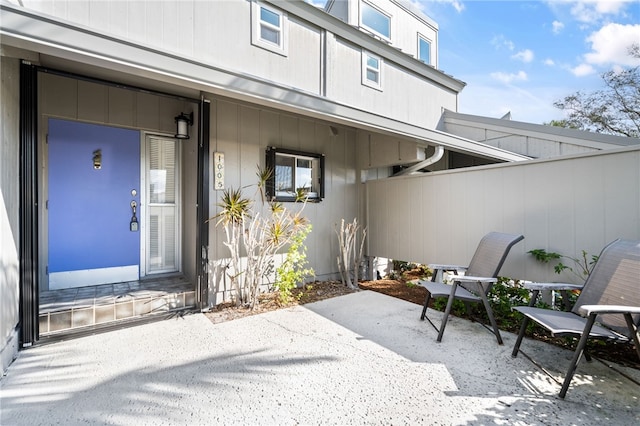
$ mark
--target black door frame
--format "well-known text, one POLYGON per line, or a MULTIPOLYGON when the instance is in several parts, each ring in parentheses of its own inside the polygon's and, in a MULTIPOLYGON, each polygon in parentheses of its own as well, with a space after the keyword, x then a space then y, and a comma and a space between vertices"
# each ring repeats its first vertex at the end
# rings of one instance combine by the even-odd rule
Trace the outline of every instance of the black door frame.
POLYGON ((39 340, 39 224, 38 143, 38 72, 47 72, 88 81, 185 100, 199 105, 198 160, 197 199, 196 266, 197 281, 196 302, 201 309, 208 305, 208 244, 209 226, 207 220, 209 213, 209 197, 208 193, 209 167, 210 103, 204 99, 193 99, 84 76, 34 65, 27 61, 22 61, 20 69, 19 128, 19 181, 20 189, 19 208, 20 226, 19 245, 20 278, 19 315, 20 343, 22 347, 30 347, 39 340))
POLYGON ((19 309, 20 327, 20 340, 22 347, 29 347, 39 339, 39 281, 38 277, 39 267, 38 244, 38 209, 37 148, 38 114, 37 99, 38 95, 37 78, 38 68, 23 60, 20 67, 19 143, 20 161, 19 175, 20 193, 19 199, 20 233, 20 247, 19 256, 20 270, 19 274, 20 284, 20 304, 19 309))

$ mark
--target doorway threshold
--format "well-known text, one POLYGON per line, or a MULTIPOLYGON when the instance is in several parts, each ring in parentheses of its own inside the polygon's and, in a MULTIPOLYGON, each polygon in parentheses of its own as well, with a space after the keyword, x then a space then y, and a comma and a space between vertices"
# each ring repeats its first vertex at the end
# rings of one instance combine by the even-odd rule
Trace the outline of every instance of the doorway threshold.
POLYGON ((48 336, 115 324, 173 312, 196 308, 195 285, 183 276, 164 276, 144 280, 58 290, 45 291, 40 294, 39 317, 40 336, 48 336))

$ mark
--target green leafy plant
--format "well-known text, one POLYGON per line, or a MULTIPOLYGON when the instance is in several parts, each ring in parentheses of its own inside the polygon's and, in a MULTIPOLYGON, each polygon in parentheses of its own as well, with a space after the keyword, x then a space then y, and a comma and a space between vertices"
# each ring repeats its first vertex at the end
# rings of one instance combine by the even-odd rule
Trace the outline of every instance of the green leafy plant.
POLYGON ((292 290, 302 283, 306 277, 314 274, 313 268, 306 268, 307 260, 306 247, 304 244, 305 239, 312 230, 312 226, 309 224, 300 228, 293 236, 284 261, 276 270, 276 281, 275 285, 279 293, 279 299, 282 304, 288 303, 292 297, 292 290))
POLYGON ((517 330, 522 321, 522 314, 511 309, 514 306, 520 306, 529 304, 531 295, 529 290, 524 288, 519 281, 504 277, 498 277, 498 282, 494 284, 489 292, 488 297, 495 317, 499 327, 508 330, 517 330))
POLYGON ((581 251, 581 256, 578 258, 560 254, 555 252, 548 252, 544 249, 533 249, 528 252, 529 254, 533 255, 536 260, 542 263, 558 262, 554 267, 555 274, 560 274, 565 270, 570 272, 581 281, 585 280, 591 272, 598 259, 598 255, 590 255, 584 250, 581 251), (565 264, 561 260, 562 258, 569 260, 573 263, 573 267, 565 264))

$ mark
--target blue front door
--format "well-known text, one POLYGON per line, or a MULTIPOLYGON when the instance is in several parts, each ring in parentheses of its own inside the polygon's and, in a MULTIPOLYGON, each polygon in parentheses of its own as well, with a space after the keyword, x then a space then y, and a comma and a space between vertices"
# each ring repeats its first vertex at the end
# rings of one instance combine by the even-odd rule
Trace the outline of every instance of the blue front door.
POLYGON ((57 289, 135 280, 139 279, 140 251, 140 224, 131 226, 133 214, 132 202, 136 203, 136 220, 141 221, 138 211, 140 200, 140 135, 138 131, 55 119, 49 119, 48 132, 48 263, 49 289, 57 289))

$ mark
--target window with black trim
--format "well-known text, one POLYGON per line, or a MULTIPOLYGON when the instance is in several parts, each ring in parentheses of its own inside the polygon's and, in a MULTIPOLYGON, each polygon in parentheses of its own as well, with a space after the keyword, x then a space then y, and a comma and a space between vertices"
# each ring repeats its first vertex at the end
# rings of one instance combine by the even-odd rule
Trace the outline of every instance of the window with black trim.
POLYGON ((267 196, 278 201, 296 201, 298 193, 303 192, 309 201, 320 201, 324 196, 324 155, 270 147, 266 151, 266 164, 268 169, 273 171, 267 183, 267 196))
POLYGON ((287 15, 285 12, 258 1, 254 0, 252 3, 252 44, 267 49, 285 56, 288 56, 288 45, 287 41, 288 33, 288 24, 287 15))

